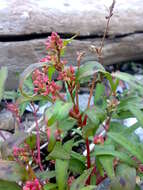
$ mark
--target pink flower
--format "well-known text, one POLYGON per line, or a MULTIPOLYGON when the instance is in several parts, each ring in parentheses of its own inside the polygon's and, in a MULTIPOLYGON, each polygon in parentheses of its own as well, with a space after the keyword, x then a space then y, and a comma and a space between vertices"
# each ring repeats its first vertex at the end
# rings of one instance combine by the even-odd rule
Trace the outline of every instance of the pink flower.
POLYGON ((58 80, 63 80, 69 82, 74 82, 75 80, 75 71, 73 67, 74 66, 70 66, 70 67, 63 71, 59 73, 58 80))
POLYGON ((51 61, 51 57, 52 56, 48 55, 47 56, 41 59, 40 62, 50 62, 51 61))
POLYGON ((18 105, 15 103, 11 103, 7 104, 7 109, 12 112, 15 116, 18 122, 20 122, 21 118, 20 120, 20 115, 18 105))
POLYGON ((59 87, 53 80, 51 82, 49 79, 46 73, 45 74, 46 70, 41 71, 37 69, 33 72, 32 78, 34 87, 34 93, 39 94, 45 96, 49 95, 50 93, 52 96, 53 100, 55 100, 57 91, 61 90, 60 89, 60 85, 59 87))
POLYGON ((52 32, 51 36, 49 36, 46 42, 46 47, 48 51, 49 49, 52 50, 61 50, 63 47, 63 42, 59 35, 55 32, 52 32))
POLYGON ((39 179, 36 179, 32 181, 27 181, 24 187, 23 186, 23 190, 41 190, 42 188, 38 180, 39 179))
POLYGON ((104 144, 104 137, 103 136, 95 135, 94 138, 93 142, 95 143, 93 144, 104 144))

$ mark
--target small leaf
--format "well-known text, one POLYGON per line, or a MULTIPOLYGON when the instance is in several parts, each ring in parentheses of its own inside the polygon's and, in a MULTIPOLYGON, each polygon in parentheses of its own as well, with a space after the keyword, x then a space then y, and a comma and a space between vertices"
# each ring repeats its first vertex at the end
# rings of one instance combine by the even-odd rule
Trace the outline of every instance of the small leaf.
POLYGON ((44 172, 40 172, 36 173, 36 176, 42 180, 45 180, 50 179, 56 176, 56 175, 55 171, 42 171, 44 172))
POLYGON ((90 168, 90 169, 84 171, 82 175, 81 175, 75 180, 73 182, 71 186, 71 189, 69 190, 82 190, 80 189, 84 187, 87 180, 93 169, 94 168, 90 168))
POLYGON ((99 63, 95 61, 89 61, 87 62, 85 63, 87 64, 82 65, 78 71, 77 69, 76 76, 76 80, 79 81, 81 82, 79 83, 85 82, 88 78, 89 80, 89 77, 93 76, 93 74, 100 72, 104 73, 106 72, 103 66, 99 63))
POLYGON ((54 148, 50 154, 48 155, 47 159, 51 158, 56 159, 62 159, 69 160, 70 158, 70 154, 65 150, 61 144, 62 143, 57 142, 55 146, 54 147, 54 148))
MULTIPOLYGON (((111 179, 115 176, 113 163, 114 159, 114 156, 108 155, 109 156, 103 155, 105 156, 99 156, 99 160, 103 166, 103 167, 105 170, 109 178, 111 179)), ((108 145, 104 145, 104 147, 105 149, 110 151, 114 151, 114 146, 108 145)), ((96 147, 95 148, 96 150, 96 147)))
POLYGON ((25 144, 28 144, 31 149, 34 149, 36 146, 36 135, 32 134, 34 135, 31 135, 27 138, 25 142, 27 143, 25 144))
POLYGON ((48 183, 45 185, 44 184, 44 188, 43 186, 44 190, 56 190, 57 188, 56 189, 57 185, 58 184, 48 183))
POLYGON ((141 92, 143 91, 143 87, 141 82, 134 77, 134 76, 127 73, 121 72, 118 71, 118 72, 113 73, 112 76, 124 81, 126 81, 132 88, 137 89, 141 92))
POLYGON ((55 169, 56 175, 56 180, 58 187, 59 190, 66 190, 67 186, 68 172, 68 168, 69 162, 68 160, 64 160, 56 159, 55 169))
POLYGON ((123 147, 127 150, 134 156, 137 158, 143 163, 143 154, 141 150, 138 146, 133 143, 128 140, 130 139, 128 139, 122 135, 118 133, 118 134, 113 132, 109 132, 107 135, 117 143, 123 147))
POLYGON ((52 64, 52 66, 49 66, 48 69, 48 77, 51 82, 52 78, 52 77, 55 72, 55 68, 52 64))
POLYGON ((57 131, 57 129, 56 122, 55 124, 51 125, 53 126, 47 127, 47 131, 48 145, 48 152, 51 152, 53 149, 56 143, 56 135, 55 135, 57 131))
POLYGON ((90 185, 85 187, 84 187, 81 189, 79 190, 96 190, 96 186, 92 185, 90 185))
POLYGON ((7 181, 1 180, 0 181, 0 190, 5 190, 3 189, 8 190, 21 190, 21 187, 19 186, 14 182, 7 181))
POLYGON ((71 158, 69 162, 69 170, 75 174, 82 174, 83 172, 86 168, 84 163, 77 159, 73 158, 71 158))
POLYGON ((135 189, 136 181, 136 171, 135 169, 128 166, 124 164, 119 164, 116 168, 116 177, 111 180, 111 190, 133 190, 135 189))
POLYGON ((106 106, 107 102, 106 104, 105 91, 105 86, 101 83, 97 83, 95 91, 94 102, 95 106, 97 106, 101 108, 102 106, 102 109, 105 109, 107 105, 106 106))
POLYGON ((65 132, 73 128, 77 121, 76 120, 71 118, 66 118, 68 119, 60 120, 58 123, 58 128, 64 132, 65 132))
POLYGON ((120 152, 112 150, 113 151, 104 149, 99 150, 101 149, 97 150, 95 147, 95 156, 108 155, 113 156, 119 159, 125 163, 129 164, 129 165, 137 167, 137 166, 136 162, 129 157, 126 153, 122 152, 120 152))
POLYGON ((65 102, 67 103, 60 101, 56 101, 54 108, 54 115, 56 115, 56 119, 59 120, 65 119, 68 115, 70 110, 71 109, 73 105, 72 102, 65 102))
POLYGON ((143 112, 135 106, 133 105, 132 105, 128 106, 128 107, 131 112, 138 120, 141 126, 143 127, 143 112))

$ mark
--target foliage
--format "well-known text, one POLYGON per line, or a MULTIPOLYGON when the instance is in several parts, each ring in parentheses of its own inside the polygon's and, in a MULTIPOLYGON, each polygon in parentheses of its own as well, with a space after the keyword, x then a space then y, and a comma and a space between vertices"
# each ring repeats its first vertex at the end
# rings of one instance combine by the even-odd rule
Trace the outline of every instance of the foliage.
MULTIPOLYGON (((58 34, 53 32, 46 42, 47 56, 42 59, 40 63, 32 64, 21 74, 20 79, 18 93, 15 97, 16 99, 15 103, 8 105, 8 109, 12 111, 16 118, 18 125, 20 125, 22 115, 27 105, 31 106, 35 121, 35 127, 28 133, 16 132, 12 138, 8 139, 1 144, 1 151, 2 159, 0 162, 0 189, 7 188, 17 190, 23 188, 23 190, 30 190, 34 189, 39 190, 95 190, 100 183, 107 177, 111 179, 111 190, 129 190, 140 189, 136 182, 136 177, 142 178, 143 174, 143 149, 142 144, 133 131, 139 127, 143 127, 143 98, 141 93, 143 90, 142 84, 132 76, 123 72, 110 73, 106 71, 102 64, 101 56, 103 45, 103 41, 100 47, 95 49, 100 61, 89 61, 80 67, 80 62, 84 53, 79 53, 77 59, 77 70, 72 66, 66 68, 66 62, 63 57, 67 45, 74 38, 67 40, 62 40, 58 34), (80 86, 86 82, 92 83, 89 89, 89 96, 85 110, 81 110, 79 106, 79 100, 80 86), (41 104, 49 102, 49 106, 44 113, 45 128, 41 129, 38 122, 37 113, 37 109, 34 104, 38 102, 40 106, 41 104), (117 94, 117 87, 121 81, 125 81, 129 84, 130 88, 121 95, 117 94), (129 128, 122 124, 124 119, 130 117, 135 117, 138 122, 129 128), (46 157, 41 156, 40 145, 46 141, 46 157), (76 151, 77 146, 81 143, 86 147, 86 153, 76 151), (45 162, 53 166, 46 169, 45 162), (91 99, 93 96, 94 102, 91 106, 91 99), (91 151, 90 144, 94 147, 91 151), (17 184, 21 181, 21 187, 17 184), (77 140, 76 136, 81 138, 77 140), (33 169, 36 167, 38 170, 33 169)), ((7 76, 7 72, 6 68, 1 68, 0 72, 2 77, 0 87, 0 99, 4 98, 4 84, 7 76)), ((114 1, 109 10, 108 24, 112 15, 114 5, 114 1)))

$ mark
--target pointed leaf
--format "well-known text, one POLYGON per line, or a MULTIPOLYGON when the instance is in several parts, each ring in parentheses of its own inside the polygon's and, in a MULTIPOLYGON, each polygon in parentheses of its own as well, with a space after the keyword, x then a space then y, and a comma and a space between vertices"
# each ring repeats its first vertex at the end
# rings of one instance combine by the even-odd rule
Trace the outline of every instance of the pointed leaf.
POLYGON ((116 176, 115 178, 111 180, 111 190, 133 190, 135 189, 136 181, 136 171, 135 169, 128 166, 124 164, 121 164, 117 166, 116 169, 116 176))
POLYGON ((68 172, 68 168, 69 162, 68 160, 64 160, 56 159, 55 169, 56 175, 56 180, 58 187, 59 190, 66 190, 67 186, 68 172))
POLYGON ((90 168, 90 169, 84 171, 82 175, 81 175, 74 181, 73 182, 71 186, 71 189, 69 190, 79 190, 84 187, 87 180, 93 169, 94 168, 90 168))
POLYGON ((136 145, 129 141, 129 139, 128 139, 122 135, 118 133, 118 134, 113 132, 109 132, 107 135, 117 143, 123 147, 127 150, 134 156, 137 158, 143 163, 143 154, 140 148, 136 145))
POLYGON ((85 82, 88 78, 89 80, 89 77, 93 76, 93 74, 100 72, 106 73, 104 72, 106 72, 103 66, 99 63, 95 61, 89 61, 87 62, 85 63, 87 64, 82 65, 78 71, 76 73, 76 80, 79 81, 81 82, 79 83, 85 82))

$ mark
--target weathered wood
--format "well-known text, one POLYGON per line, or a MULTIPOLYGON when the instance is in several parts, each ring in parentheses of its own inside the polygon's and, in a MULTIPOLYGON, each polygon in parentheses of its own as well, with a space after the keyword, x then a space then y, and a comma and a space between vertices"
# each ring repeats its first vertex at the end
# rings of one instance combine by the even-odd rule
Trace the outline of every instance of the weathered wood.
MULTIPOLYGON (((17 84, 18 79, 17 72, 22 72, 26 67, 32 63, 38 62, 40 59, 46 55, 45 47, 44 43, 46 39, 42 39, 44 40, 33 40, 21 42, 9 42, 11 43, 1 42, 0 45, 0 65, 7 65, 9 70, 9 76, 7 86, 11 88, 15 87, 17 84)), ((103 52, 103 56, 104 64, 106 65, 119 63, 120 62, 134 60, 143 59, 143 35, 141 34, 136 34, 125 37, 116 39, 116 40, 111 39, 106 41, 105 46, 103 52)), ((86 40, 87 41, 81 40, 73 40, 73 41, 67 48, 67 50, 64 59, 66 59, 67 60, 69 65, 71 64, 75 66, 76 66, 77 51, 85 51, 86 53, 85 57, 83 58, 82 63, 83 63, 90 60, 97 60, 96 54, 90 51, 91 44, 92 45, 96 45, 98 48, 99 40, 92 39, 92 41, 86 40)))
MULTIPOLYGON (((75 1, 71 0, 39 0, 41 1, 35 0, 1 0, 0 13, 0 36, 13 35, 19 35, 35 33, 45 33, 49 32, 56 31, 60 33, 74 33, 80 30, 80 35, 86 36, 103 34, 103 31, 105 27, 105 17, 108 13, 107 9, 112 2, 112 0, 79 0, 75 1)), ((116 0, 116 4, 110 28, 110 35, 120 35, 124 34, 133 33, 137 31, 143 31, 142 19, 143 13, 143 0, 116 0)))
MULTIPOLYGON (((66 37, 76 32, 80 31, 80 36, 70 44, 67 50, 65 58, 68 60, 68 64, 76 65, 76 51, 86 51, 86 55, 83 60, 83 62, 90 60, 97 60, 96 55, 89 50, 91 45, 98 46, 104 31, 106 22, 105 16, 108 14, 107 8, 112 2, 112 0, 79 0, 75 1, 71 0, 39 0, 41 1, 35 0, 1 0, 0 5, 0 66, 4 65, 8 66, 9 72, 9 78, 7 84, 7 88, 12 88, 17 86, 18 82, 17 72, 21 72, 26 67, 30 64, 39 61, 46 53, 44 43, 46 39, 45 37, 49 35, 52 31, 56 31, 66 37)), ((142 22, 143 10, 143 0, 117 0, 114 12, 114 15, 111 20, 110 28, 103 52, 104 64, 113 64, 126 61, 130 61, 143 59, 143 26, 142 22)))

